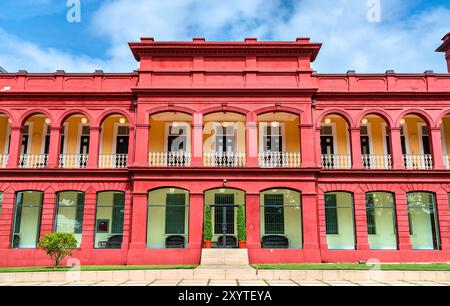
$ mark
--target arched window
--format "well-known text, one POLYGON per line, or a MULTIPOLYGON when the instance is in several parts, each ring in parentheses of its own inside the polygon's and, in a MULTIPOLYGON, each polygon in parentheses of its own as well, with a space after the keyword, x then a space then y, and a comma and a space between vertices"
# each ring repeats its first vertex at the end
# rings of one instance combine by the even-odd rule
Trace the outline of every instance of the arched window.
POLYGON ((396 219, 394 197, 392 193, 382 192, 372 192, 366 194, 367 223, 369 244, 371 249, 378 250, 393 250, 397 249, 397 240, 396 219))
POLYGON ((303 247, 302 234, 302 216, 301 193, 290 189, 272 189, 260 193, 260 202, 261 206, 260 211, 260 221, 262 244, 262 248, 287 248, 300 249, 303 247))
POLYGON ((123 237, 124 212, 125 206, 125 193, 118 191, 108 191, 104 192, 98 192, 97 197, 96 224, 95 237, 95 248, 110 249, 120 249, 122 245, 123 237))
POLYGON ((187 247, 188 236, 189 192, 185 190, 176 188, 163 188, 155 190, 149 192, 148 199, 147 239, 147 248, 183 248, 187 247))
POLYGON ((438 250, 440 246, 438 220, 435 201, 435 196, 433 193, 423 192, 413 192, 407 194, 407 199, 409 218, 411 241, 413 249, 418 250, 438 250))
POLYGON ((81 245, 82 235, 82 231, 84 211, 84 201, 85 197, 83 192, 73 191, 65 191, 57 193, 56 220, 55 228, 55 232, 73 233, 77 240, 79 246, 81 245))
POLYGON ((355 249, 355 241, 356 243, 355 235, 354 212, 353 196, 351 193, 343 192, 331 192, 325 194, 326 231, 328 248, 332 250, 351 250, 355 249))
POLYGON ((16 194, 16 199, 14 220, 12 240, 12 248, 36 248, 40 233, 43 198, 44 193, 37 191, 23 191, 16 194))

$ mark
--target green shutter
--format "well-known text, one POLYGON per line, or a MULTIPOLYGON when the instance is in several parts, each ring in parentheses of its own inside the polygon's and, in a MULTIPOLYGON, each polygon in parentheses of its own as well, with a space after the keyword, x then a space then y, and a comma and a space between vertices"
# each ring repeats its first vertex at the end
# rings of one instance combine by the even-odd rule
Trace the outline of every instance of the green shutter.
POLYGON ((111 233, 114 234, 122 234, 123 232, 124 214, 125 198, 125 194, 123 193, 115 193, 113 197, 113 207, 112 216, 111 233))
POLYGON ((16 234, 20 233, 20 228, 22 211, 23 199, 23 193, 19 192, 17 195, 16 209, 15 216, 14 230, 14 234, 16 234))
POLYGON ((337 207, 337 198, 335 194, 325 194, 325 202, 326 224, 326 234, 329 235, 335 235, 339 234, 338 214, 337 207))
POLYGON ((84 193, 80 192, 78 193, 77 194, 76 216, 76 219, 75 217, 76 222, 74 230, 75 235, 76 234, 81 234, 82 232, 83 221, 84 211, 84 193))
POLYGON ((186 194, 166 194, 166 203, 165 226, 165 234, 185 234, 185 212, 186 194))
POLYGON ((271 234, 280 235, 284 235, 285 231, 284 218, 284 194, 264 194, 264 214, 265 234, 269 235, 271 234))
POLYGON ((375 211, 374 194, 370 193, 366 195, 366 202, 367 222, 367 226, 368 234, 371 235, 376 235, 376 226, 375 211))

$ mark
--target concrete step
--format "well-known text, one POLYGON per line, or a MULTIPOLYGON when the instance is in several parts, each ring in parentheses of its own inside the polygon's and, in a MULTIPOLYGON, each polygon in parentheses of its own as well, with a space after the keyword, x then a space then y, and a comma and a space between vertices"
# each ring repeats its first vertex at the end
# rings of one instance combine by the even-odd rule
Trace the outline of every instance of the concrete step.
POLYGON ((203 266, 212 265, 216 266, 245 265, 249 265, 248 253, 247 249, 202 249, 201 265, 203 266))

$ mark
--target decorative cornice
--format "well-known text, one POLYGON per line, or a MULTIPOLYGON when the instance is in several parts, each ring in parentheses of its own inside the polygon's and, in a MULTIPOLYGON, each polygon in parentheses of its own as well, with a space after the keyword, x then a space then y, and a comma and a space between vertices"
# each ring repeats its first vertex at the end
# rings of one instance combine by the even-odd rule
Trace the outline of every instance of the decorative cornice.
POLYGON ((236 88, 142 88, 138 87, 136 88, 132 88, 132 92, 137 95, 142 96, 149 95, 153 97, 156 96, 169 96, 173 97, 180 96, 185 97, 190 95, 193 96, 218 96, 216 95, 225 96, 275 96, 279 97, 286 96, 304 96, 309 98, 317 92, 317 88, 240 88, 242 89, 236 88))

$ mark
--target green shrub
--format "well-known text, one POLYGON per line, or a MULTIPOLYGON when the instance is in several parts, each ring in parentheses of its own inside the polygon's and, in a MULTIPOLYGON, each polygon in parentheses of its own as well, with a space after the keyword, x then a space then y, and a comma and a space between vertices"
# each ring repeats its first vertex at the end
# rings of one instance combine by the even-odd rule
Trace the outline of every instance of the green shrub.
POLYGON ((58 232, 45 235, 38 243, 39 248, 45 251, 46 253, 51 259, 55 268, 59 268, 64 258, 72 255, 73 250, 77 248, 78 241, 73 234, 69 233, 58 232))
POLYGON ((207 206, 205 207, 204 226, 204 230, 203 235, 204 241, 211 241, 213 237, 212 220, 211 206, 207 206))
POLYGON ((237 239, 240 241, 246 241, 247 235, 246 231, 245 212, 244 206, 240 205, 238 209, 237 222, 237 239))

